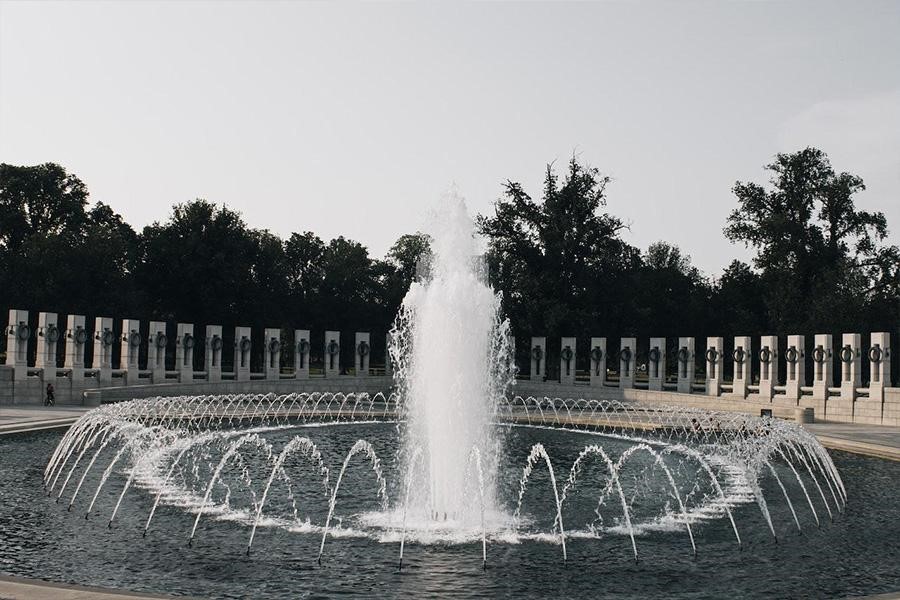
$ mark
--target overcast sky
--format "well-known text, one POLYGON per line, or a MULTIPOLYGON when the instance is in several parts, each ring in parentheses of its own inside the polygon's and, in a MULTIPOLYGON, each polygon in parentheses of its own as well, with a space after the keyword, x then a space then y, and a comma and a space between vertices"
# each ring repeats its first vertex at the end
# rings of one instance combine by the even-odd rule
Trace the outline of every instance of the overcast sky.
POLYGON ((474 212, 489 212, 506 179, 520 180, 534 197, 540 196, 544 166, 554 160, 562 167, 574 153, 613 178, 607 209, 632 224, 626 239, 642 248, 661 238, 681 246, 706 273, 715 275, 734 258, 749 255, 723 238, 722 227, 735 202, 730 190, 736 179, 765 181, 763 167, 775 153, 815 145, 828 152, 836 169, 861 174, 869 189, 858 197, 859 207, 886 212, 894 244, 900 239, 900 2, 746 2, 470 3, 466 4, 241 2, 2 3, 0 7, 0 161, 16 164, 60 163, 87 183, 93 200, 108 203, 136 228, 167 217, 173 204, 201 197, 238 209, 250 224, 284 235, 310 229, 326 239, 341 235, 364 242, 374 256, 382 256, 398 236, 423 227, 428 207, 454 182, 474 212))

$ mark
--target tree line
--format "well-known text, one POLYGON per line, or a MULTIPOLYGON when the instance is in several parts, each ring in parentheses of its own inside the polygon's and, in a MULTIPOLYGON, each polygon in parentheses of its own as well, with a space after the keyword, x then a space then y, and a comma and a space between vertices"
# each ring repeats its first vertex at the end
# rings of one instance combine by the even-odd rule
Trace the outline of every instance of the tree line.
MULTIPOLYGON (((609 177, 573 157, 562 170, 547 166, 540 199, 533 198, 518 181, 506 181, 491 214, 477 216, 478 229, 487 239, 491 283, 503 293, 503 306, 517 336, 595 334, 611 336, 746 335, 853 331, 896 330, 900 321, 900 249, 886 242, 888 231, 884 214, 857 209, 854 196, 865 188, 860 177, 835 170, 822 150, 808 148, 794 153, 777 155, 767 169, 772 176, 768 184, 738 181, 731 191, 736 203, 722 231, 729 240, 752 248, 756 255, 750 264, 735 260, 717 276, 704 275, 678 247, 661 240, 642 250, 623 241, 624 222, 606 211, 609 177)), ((35 166, 0 165, 0 306, 92 315, 291 328, 387 331, 414 276, 419 258, 428 251, 428 237, 418 232, 401 236, 384 258, 371 257, 364 244, 342 237, 326 241, 309 231, 282 238, 267 230, 250 228, 236 211, 201 199, 174 206, 168 219, 137 230, 103 202, 90 203, 87 185, 60 165, 49 163, 35 166)))

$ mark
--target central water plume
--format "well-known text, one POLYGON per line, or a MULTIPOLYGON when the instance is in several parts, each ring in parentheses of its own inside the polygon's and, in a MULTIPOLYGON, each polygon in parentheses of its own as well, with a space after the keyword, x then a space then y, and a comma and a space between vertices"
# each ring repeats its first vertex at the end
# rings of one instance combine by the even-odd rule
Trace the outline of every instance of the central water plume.
POLYGON ((499 432, 491 425, 498 403, 514 376, 508 322, 500 317, 500 296, 489 287, 473 223, 463 200, 452 193, 445 198, 435 215, 431 236, 431 252, 424 275, 411 285, 395 324, 391 353, 396 366, 395 378, 403 412, 401 459, 404 463, 410 497, 404 508, 412 521, 428 519, 473 526, 485 511, 496 511, 496 469, 500 447, 499 432), (477 462, 471 459, 474 450, 480 457, 477 462))

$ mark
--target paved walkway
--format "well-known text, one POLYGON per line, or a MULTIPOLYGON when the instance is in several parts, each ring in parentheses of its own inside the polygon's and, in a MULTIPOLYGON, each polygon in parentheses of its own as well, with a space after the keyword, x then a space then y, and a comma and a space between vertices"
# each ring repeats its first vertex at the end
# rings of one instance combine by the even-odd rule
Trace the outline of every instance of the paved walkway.
POLYGON ((11 433, 64 427, 68 427, 90 409, 90 407, 72 406, 56 406, 52 407, 32 406, 14 406, 0 406, 0 435, 11 433))
POLYGON ((876 425, 833 423, 814 423, 802 425, 804 428, 813 433, 822 444, 828 448, 870 455, 888 459, 900 461, 900 427, 891 427, 876 425))

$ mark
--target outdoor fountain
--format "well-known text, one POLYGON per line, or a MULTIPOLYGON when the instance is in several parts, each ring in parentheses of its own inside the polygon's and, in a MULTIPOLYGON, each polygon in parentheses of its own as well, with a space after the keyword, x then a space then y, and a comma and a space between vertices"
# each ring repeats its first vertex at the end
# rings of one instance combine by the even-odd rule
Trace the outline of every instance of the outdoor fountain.
POLYGON ((393 332, 396 389, 389 395, 344 394, 232 395, 150 398, 103 406, 86 414, 61 438, 44 471, 45 491, 58 502, 115 526, 126 497, 145 494, 147 509, 140 518, 143 536, 153 535, 161 510, 191 515, 183 540, 192 545, 209 532, 209 522, 238 523, 238 546, 249 554, 261 528, 317 537, 317 560, 327 559, 329 539, 365 539, 396 546, 400 567, 407 544, 476 544, 484 567, 492 544, 556 543, 564 560, 570 557, 567 541, 616 537, 627 540, 628 555, 638 560, 641 536, 682 532, 686 554, 696 555, 704 525, 724 522, 736 548, 743 548, 748 507, 756 507, 752 525, 776 542, 788 526, 800 532, 807 523, 819 524, 843 511, 848 494, 831 458, 811 434, 791 423, 736 414, 611 401, 518 397, 510 392, 512 380, 508 324, 500 317, 500 301, 472 259, 478 251, 463 201, 453 197, 444 204, 434 233, 430 275, 411 286, 393 332), (566 451, 548 448, 546 440, 531 441, 522 455, 510 450, 524 436, 543 436, 566 451))

